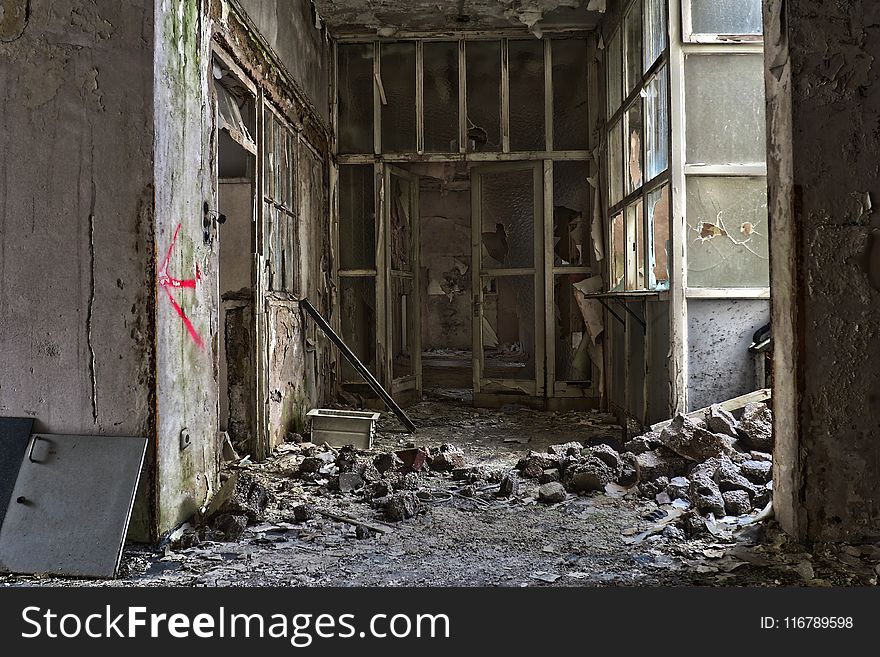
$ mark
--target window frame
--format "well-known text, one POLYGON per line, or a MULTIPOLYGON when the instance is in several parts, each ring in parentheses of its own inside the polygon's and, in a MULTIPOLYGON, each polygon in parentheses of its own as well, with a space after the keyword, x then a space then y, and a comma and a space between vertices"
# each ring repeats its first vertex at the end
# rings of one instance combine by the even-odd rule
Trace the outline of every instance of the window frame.
POLYGON ((692 15, 692 0, 681 0, 681 29, 682 39, 683 43, 723 44, 735 43, 758 44, 763 44, 763 33, 758 35, 754 34, 700 33, 693 32, 692 15))

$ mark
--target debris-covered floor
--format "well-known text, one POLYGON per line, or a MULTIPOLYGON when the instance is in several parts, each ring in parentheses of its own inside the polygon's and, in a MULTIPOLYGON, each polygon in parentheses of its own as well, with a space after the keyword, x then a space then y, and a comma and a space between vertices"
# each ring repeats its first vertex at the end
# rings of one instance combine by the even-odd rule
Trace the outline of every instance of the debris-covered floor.
POLYGON ((731 516, 715 518, 726 508, 742 506, 739 523, 763 517, 753 506, 766 498, 765 469, 731 437, 725 443, 721 420, 673 424, 668 435, 649 434, 625 445, 611 417, 600 413, 538 412, 514 405, 497 410, 474 409, 438 391, 408 412, 420 429, 416 436, 405 435, 393 415, 384 414, 373 450, 366 454, 291 441, 282 445, 266 463, 254 464, 246 457, 230 464, 227 474, 237 482, 235 508, 225 508, 221 498, 208 507, 205 526, 177 531, 173 541, 160 548, 128 547, 118 581, 93 581, 0 575, 1 585, 268 586, 450 586, 875 585, 880 571, 878 546, 814 546, 812 552, 787 540, 770 519, 741 526, 731 516), (691 476, 686 480, 659 473, 656 456, 667 466, 684 468, 691 476), (706 459, 681 460, 662 441, 681 451, 708 450, 706 459), (692 498, 700 513, 685 507, 684 499, 692 498), (729 453, 710 456, 715 447, 729 453))

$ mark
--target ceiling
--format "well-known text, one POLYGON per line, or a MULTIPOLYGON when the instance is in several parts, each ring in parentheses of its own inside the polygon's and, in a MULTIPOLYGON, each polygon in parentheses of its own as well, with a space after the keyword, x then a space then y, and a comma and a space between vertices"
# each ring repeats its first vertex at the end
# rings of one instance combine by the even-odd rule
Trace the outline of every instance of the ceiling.
POLYGON ((539 35, 543 32, 561 31, 575 29, 589 30, 596 26, 605 9, 606 0, 312 0, 321 18, 332 34, 377 34, 383 37, 391 37, 400 32, 434 32, 523 29, 539 35))

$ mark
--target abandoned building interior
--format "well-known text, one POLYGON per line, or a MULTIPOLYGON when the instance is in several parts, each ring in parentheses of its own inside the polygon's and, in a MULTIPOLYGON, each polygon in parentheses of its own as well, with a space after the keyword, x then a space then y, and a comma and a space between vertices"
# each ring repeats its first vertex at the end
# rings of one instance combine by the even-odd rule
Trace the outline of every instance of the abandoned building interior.
MULTIPOLYGON (((0 415, 32 420, 32 434, 144 438, 143 469, 130 505, 128 573, 156 544, 203 550, 179 539, 231 482, 260 481, 275 505, 297 506, 296 516, 244 512, 252 535, 304 540, 303 520, 386 542, 325 542, 320 560, 346 559, 354 582, 412 583, 403 564, 359 580, 356 562, 383 550, 424 560, 423 548, 478 562, 470 576, 443 574, 428 583, 519 583, 520 568, 504 550, 551 554, 575 532, 587 543, 563 583, 663 583, 714 573, 724 581, 804 583, 805 566, 784 560, 772 577, 677 557, 680 568, 646 568, 641 549, 701 536, 723 541, 733 534, 710 520, 675 530, 678 490, 701 511, 762 521, 771 513, 789 541, 865 543, 880 538, 880 461, 877 220, 872 216, 878 138, 874 62, 880 11, 865 1, 791 3, 784 0, 221 0, 1 0, 0 22, 0 415), (348 448, 323 446, 309 436, 313 409, 382 412, 369 461, 353 479, 348 448), (403 509, 397 548, 367 501, 419 486, 402 474, 392 484, 369 478, 384 454, 403 473, 445 473, 447 488, 411 497, 430 514, 403 509), (720 483, 715 498, 695 483, 709 453, 679 444, 686 439, 714 444, 718 463, 708 478, 720 483), (305 504, 315 492, 364 496, 314 517, 305 504), (365 368, 418 430, 401 425, 360 369, 365 368), (459 515, 495 513, 500 519, 474 529, 459 515), (568 509, 565 519, 547 520, 548 501, 568 509), (667 517, 652 529, 644 515, 660 506, 667 517), (443 544, 443 522, 454 524, 457 539, 443 544), (511 574, 489 575, 493 559, 511 574), (466 551, 485 539, 498 548, 466 551), (489 466, 521 473, 484 475, 489 466)), ((297 565, 305 553, 294 551, 281 583, 333 582, 297 565)), ((556 583, 555 576, 533 555, 522 562, 531 583, 556 583)), ((0 558, 4 569, 20 521, 11 502, 0 558)), ((249 556, 254 569, 274 572, 278 550, 249 556)), ((256 582, 234 569, 205 582, 256 582)), ((21 472, 41 461, 36 437, 21 472)), ((880 551, 862 548, 859 574, 880 551)))

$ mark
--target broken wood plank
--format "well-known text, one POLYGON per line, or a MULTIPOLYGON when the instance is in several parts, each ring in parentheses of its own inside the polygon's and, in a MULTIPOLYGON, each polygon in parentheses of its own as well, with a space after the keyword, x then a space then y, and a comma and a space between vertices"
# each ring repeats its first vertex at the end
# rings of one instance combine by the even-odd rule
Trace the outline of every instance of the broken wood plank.
MULTIPOLYGON (((750 403, 762 403, 771 399, 771 389, 762 389, 728 400, 718 403, 721 408, 731 413, 735 411, 740 410, 750 403)), ((709 409, 708 407, 689 412, 686 417, 692 420, 701 419, 709 409)), ((661 431, 673 422, 672 418, 650 426, 652 431, 661 431)))
POLYGON ((364 521, 348 516, 320 510, 316 512, 324 517, 357 526, 362 526, 373 531, 385 534, 390 533, 394 530, 390 527, 376 524, 364 521))

